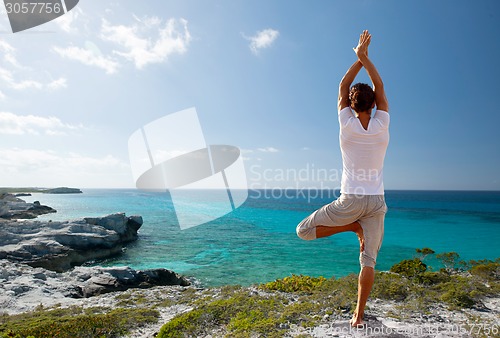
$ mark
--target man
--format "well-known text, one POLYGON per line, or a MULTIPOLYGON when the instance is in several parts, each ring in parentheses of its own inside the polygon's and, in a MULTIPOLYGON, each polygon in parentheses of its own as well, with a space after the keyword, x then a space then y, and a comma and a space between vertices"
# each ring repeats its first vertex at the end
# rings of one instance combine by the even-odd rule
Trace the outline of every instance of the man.
POLYGON ((365 30, 360 36, 358 45, 354 49, 358 59, 349 69, 340 82, 338 101, 338 115, 340 126, 340 144, 343 162, 343 168, 340 197, 333 202, 320 208, 305 219, 297 227, 297 233, 300 238, 307 240, 330 236, 337 233, 351 231, 357 234, 360 244, 360 260, 361 270, 359 276, 357 305, 350 323, 353 327, 360 328, 364 327, 363 317, 365 305, 373 285, 376 260, 383 238, 385 214, 387 210, 384 198, 383 175, 383 164, 389 140, 389 124, 388 103, 380 75, 368 56, 368 48, 372 36, 365 30), (366 70, 373 84, 373 90, 369 85, 360 83, 349 88, 362 67, 366 70), (376 104, 377 111, 371 114, 376 104))

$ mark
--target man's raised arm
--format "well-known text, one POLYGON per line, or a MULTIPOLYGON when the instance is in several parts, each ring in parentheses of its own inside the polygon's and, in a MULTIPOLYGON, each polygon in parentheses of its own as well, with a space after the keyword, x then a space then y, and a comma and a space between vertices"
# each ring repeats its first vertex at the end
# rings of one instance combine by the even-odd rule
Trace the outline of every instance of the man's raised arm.
POLYGON ((366 29, 360 36, 358 46, 354 48, 355 52, 363 66, 366 70, 372 82, 375 95, 375 102, 378 110, 389 111, 389 107, 384 88, 383 82, 375 66, 368 57, 368 51, 367 53, 368 46, 371 40, 371 36, 366 29))
POLYGON ((342 79, 339 85, 338 106, 339 111, 348 106, 349 106, 349 93, 350 87, 356 76, 362 67, 362 64, 358 59, 348 70, 342 79))

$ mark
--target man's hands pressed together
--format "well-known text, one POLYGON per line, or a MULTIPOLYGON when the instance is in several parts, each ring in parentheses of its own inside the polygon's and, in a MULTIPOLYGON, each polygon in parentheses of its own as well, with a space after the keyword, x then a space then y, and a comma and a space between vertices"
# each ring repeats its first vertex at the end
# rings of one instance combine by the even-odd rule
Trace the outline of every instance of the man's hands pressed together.
POLYGON ((360 60, 364 57, 368 57, 368 47, 371 41, 371 34, 366 30, 364 30, 360 36, 359 41, 357 46, 353 48, 354 51, 360 60))

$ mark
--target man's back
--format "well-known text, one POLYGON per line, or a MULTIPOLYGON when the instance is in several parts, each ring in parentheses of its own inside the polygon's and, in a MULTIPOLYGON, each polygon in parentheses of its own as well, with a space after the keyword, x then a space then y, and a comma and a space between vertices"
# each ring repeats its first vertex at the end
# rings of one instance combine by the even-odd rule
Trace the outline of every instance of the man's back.
POLYGON ((355 116, 350 108, 346 107, 339 112, 340 134, 339 136, 343 162, 343 170, 341 186, 341 193, 349 194, 372 195, 384 195, 383 176, 383 165, 386 151, 389 141, 389 126, 390 118, 388 113, 381 110, 377 110, 370 120, 367 129, 363 127, 360 120, 355 116))

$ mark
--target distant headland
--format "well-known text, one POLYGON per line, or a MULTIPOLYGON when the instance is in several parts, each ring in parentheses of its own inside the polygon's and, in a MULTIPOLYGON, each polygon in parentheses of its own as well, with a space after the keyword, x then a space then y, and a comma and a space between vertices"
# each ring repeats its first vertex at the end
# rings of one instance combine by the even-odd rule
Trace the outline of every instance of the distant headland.
POLYGON ((49 188, 31 187, 22 187, 18 188, 14 187, 0 187, 0 194, 7 193, 14 194, 18 196, 28 196, 32 193, 36 193, 59 194, 69 194, 82 193, 81 189, 76 188, 64 187, 49 188))

